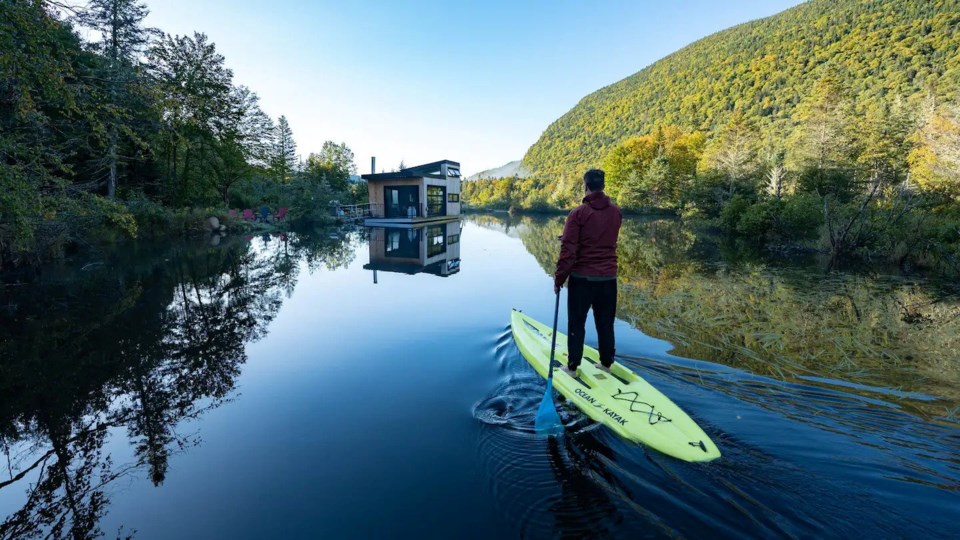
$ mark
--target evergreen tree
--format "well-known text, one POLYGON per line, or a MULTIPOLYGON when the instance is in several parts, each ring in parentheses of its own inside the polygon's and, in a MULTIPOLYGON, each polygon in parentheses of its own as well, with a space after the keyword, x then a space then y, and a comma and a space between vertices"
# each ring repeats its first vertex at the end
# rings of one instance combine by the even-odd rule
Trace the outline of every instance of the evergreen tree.
POLYGON ((271 163, 271 167, 277 181, 284 183, 288 182, 296 170, 298 161, 296 151, 296 144, 293 137, 293 133, 285 116, 281 116, 278 121, 274 130, 273 147, 271 163))
POLYGON ((105 103, 103 112, 106 130, 106 155, 101 159, 108 170, 107 196, 114 199, 118 178, 118 163, 121 159, 119 137, 126 136, 143 145, 129 124, 132 113, 131 102, 136 91, 133 87, 139 82, 136 71, 140 58, 154 31, 143 27, 142 22, 149 12, 141 0, 91 0, 86 11, 79 16, 81 23, 101 34, 101 41, 92 47, 103 56, 105 63, 99 77, 105 87, 105 103))
POLYGON ((891 102, 883 102, 867 111, 863 125, 857 163, 864 171, 865 176, 876 182, 898 183, 904 179, 907 173, 906 164, 911 145, 910 136, 915 129, 914 116, 901 99, 896 99, 891 102))
POLYGON ((756 173, 759 142, 759 134, 757 129, 738 108, 730 117, 728 121, 722 128, 712 142, 703 157, 704 164, 708 168, 712 168, 723 173, 727 181, 727 190, 726 197, 732 197, 738 187, 750 187, 745 185, 751 176, 756 173))
POLYGON ((651 163, 642 176, 641 184, 647 204, 654 208, 676 208, 678 203, 677 198, 679 194, 679 186, 677 182, 677 176, 671 175, 669 161, 664 153, 660 153, 651 163))
POLYGON ((858 152, 853 102, 847 88, 836 71, 831 71, 816 82, 810 94, 797 108, 795 116, 797 124, 788 142, 788 166, 799 172, 798 187, 799 191, 837 197, 841 200, 850 200, 856 190, 855 174, 852 165, 858 152))
POLYGON ((631 170, 624 180, 619 193, 618 202, 623 209, 628 210, 639 210, 645 206, 647 201, 644 186, 643 172, 636 170, 631 170))
POLYGON ((853 128, 853 108, 849 92, 836 72, 831 72, 816 82, 810 94, 797 108, 794 118, 798 125, 792 136, 789 157, 793 168, 825 170, 839 168, 848 163, 856 152, 853 128))
POLYGON ((911 179, 923 189, 960 202, 960 105, 939 106, 931 99, 924 106, 918 129, 911 137, 914 145, 909 155, 909 163, 911 167, 911 179))

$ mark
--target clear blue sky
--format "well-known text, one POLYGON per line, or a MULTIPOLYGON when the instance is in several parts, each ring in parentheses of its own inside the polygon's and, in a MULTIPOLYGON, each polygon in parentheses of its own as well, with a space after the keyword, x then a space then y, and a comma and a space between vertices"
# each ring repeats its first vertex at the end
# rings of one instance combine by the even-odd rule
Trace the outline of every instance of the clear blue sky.
POLYGON ((344 142, 354 150, 360 173, 369 172, 371 155, 376 155, 379 170, 449 158, 460 162, 467 175, 520 158, 545 128, 589 93, 628 76, 664 56, 700 38, 733 25, 776 13, 801 2, 786 0, 461 1, 146 0, 151 13, 146 23, 172 34, 205 32, 215 43, 235 75, 235 83, 246 85, 259 94, 265 111, 273 117, 288 116, 301 156, 319 150, 324 140, 344 142))

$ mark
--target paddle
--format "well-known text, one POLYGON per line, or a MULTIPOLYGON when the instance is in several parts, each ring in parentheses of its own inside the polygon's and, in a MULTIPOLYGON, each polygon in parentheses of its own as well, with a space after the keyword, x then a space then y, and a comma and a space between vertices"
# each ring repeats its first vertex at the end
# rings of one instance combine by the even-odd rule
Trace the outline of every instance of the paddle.
POLYGON ((536 415, 535 422, 535 429, 538 434, 553 435, 563 432, 563 425, 554 405, 552 394, 553 372, 553 366, 555 355, 560 297, 559 290, 556 295, 555 309, 550 359, 546 390, 536 415))

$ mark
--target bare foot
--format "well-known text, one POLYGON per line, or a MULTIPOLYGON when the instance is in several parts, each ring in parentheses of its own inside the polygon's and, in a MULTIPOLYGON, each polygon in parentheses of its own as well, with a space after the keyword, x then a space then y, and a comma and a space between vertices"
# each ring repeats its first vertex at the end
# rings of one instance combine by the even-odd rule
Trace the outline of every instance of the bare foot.
POLYGON ((578 372, 579 366, 575 368, 572 369, 568 366, 563 366, 563 371, 569 375, 573 377, 576 377, 578 372))

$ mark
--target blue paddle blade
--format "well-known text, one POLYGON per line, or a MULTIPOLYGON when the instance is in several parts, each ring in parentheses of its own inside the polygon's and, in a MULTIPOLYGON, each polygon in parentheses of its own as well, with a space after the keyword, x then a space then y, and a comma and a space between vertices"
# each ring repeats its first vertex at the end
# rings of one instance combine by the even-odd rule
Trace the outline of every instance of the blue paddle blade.
POLYGON ((548 379, 546 391, 539 407, 535 420, 535 429, 538 434, 545 435, 554 435, 562 433, 564 427, 554 405, 552 394, 552 379, 548 379))

